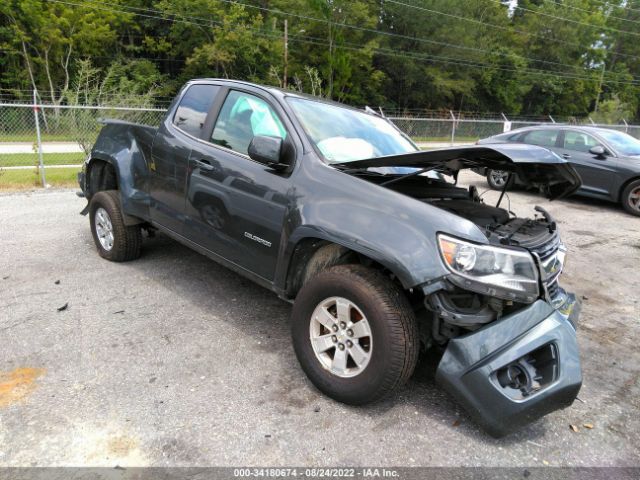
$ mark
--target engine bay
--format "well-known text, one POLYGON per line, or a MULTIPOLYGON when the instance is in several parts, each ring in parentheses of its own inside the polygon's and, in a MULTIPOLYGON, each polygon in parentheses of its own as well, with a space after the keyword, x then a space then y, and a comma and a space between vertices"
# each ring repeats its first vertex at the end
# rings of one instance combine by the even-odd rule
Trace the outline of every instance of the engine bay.
POLYGON ((481 228, 491 243, 504 245, 519 246, 526 248, 534 248, 549 241, 556 233, 556 224, 552 217, 541 207, 534 207, 538 214, 533 218, 520 218, 507 209, 486 204, 479 194, 475 186, 465 188, 447 182, 443 178, 435 178, 417 175, 413 176, 397 177, 390 180, 388 175, 371 174, 367 171, 357 174, 367 180, 454 214, 471 221, 481 228))

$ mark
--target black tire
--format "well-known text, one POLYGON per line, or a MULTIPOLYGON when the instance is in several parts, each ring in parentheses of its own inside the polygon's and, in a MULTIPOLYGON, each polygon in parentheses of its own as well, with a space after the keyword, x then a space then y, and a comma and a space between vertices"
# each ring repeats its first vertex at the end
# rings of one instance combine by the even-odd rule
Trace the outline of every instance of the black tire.
MULTIPOLYGON (((506 180, 504 175, 508 175, 508 172, 505 172, 497 170, 487 169, 486 172, 486 176, 487 182, 490 188, 494 190, 502 191, 506 180), (502 182, 498 182, 498 177, 503 178, 502 182)), ((508 182, 507 189, 513 187, 514 181, 514 176, 512 175, 508 182)))
POLYGON ((636 216, 640 216, 640 179, 632 182, 626 186, 621 195, 621 202, 624 209, 629 213, 636 216))
POLYGON ((108 260, 116 262, 123 262, 137 259, 140 255, 142 240, 141 229, 139 225, 129 226, 125 226, 120 206, 119 192, 115 190, 97 192, 91 199, 89 212, 91 229, 94 241, 100 256, 108 260), (113 238, 113 243, 111 249, 106 249, 101 243, 98 236, 95 218, 96 212, 101 207, 108 216, 112 226, 113 238))
POLYGON ((295 353, 306 375, 319 390, 330 397, 346 404, 361 405, 379 400, 407 381, 413 373, 419 355, 419 337, 415 316, 403 291, 382 273, 360 265, 340 265, 328 269, 316 275, 301 289, 296 298, 292 312, 292 334, 295 353), (342 297, 356 305, 366 317, 371 329, 371 348, 369 361, 360 373, 350 378, 344 378, 334 374, 316 357, 310 339, 310 326, 312 314, 319 304, 331 297, 342 297))

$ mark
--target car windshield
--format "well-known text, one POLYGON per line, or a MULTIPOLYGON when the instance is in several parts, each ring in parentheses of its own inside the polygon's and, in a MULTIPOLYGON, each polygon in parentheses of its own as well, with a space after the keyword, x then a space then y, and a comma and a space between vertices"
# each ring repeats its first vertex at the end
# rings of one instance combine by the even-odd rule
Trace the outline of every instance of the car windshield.
POLYGON ((322 102, 299 98, 287 97, 288 101, 311 140, 329 164, 348 162, 417 151, 417 147, 394 127, 385 120, 372 114, 367 113, 322 102))
POLYGON ((640 140, 637 139, 625 133, 612 130, 608 130, 599 132, 602 137, 610 143, 619 154, 629 156, 640 156, 640 140))

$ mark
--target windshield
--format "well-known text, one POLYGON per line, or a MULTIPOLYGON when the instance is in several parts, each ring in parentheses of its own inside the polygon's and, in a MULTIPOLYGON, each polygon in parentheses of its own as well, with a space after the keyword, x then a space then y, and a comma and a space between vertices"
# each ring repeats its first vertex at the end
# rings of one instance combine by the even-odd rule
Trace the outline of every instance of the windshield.
POLYGON ((640 156, 640 140, 637 139, 625 133, 612 130, 608 130, 606 131, 599 131, 599 134, 610 143, 619 154, 629 156, 640 156))
POLYGON ((417 151, 416 147, 395 128, 385 120, 374 115, 347 108, 311 100, 288 97, 288 101, 311 140, 329 163, 340 163, 417 151))

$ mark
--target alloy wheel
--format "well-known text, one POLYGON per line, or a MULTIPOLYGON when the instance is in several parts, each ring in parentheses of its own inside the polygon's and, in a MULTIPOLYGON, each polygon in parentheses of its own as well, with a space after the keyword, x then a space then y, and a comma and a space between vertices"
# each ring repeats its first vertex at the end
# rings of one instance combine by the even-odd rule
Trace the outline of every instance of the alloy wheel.
POLYGON ((310 324, 310 340, 314 354, 323 367, 338 377, 347 378, 359 375, 367 366, 371 358, 372 348, 372 331, 365 315, 353 302, 341 297, 330 297, 319 303, 313 312, 310 324))
POLYGON ((503 171, 497 170, 492 170, 490 173, 491 178, 495 186, 498 187, 503 188, 506 183, 508 179, 508 173, 503 171))
POLYGON ((627 200, 631 208, 636 211, 640 212, 640 186, 631 191, 628 196, 627 200))
POLYGON ((104 208, 100 207, 96 209, 94 217, 94 222, 97 236, 101 246, 104 250, 109 251, 113 248, 114 240, 114 235, 112 223, 107 211, 104 208))

